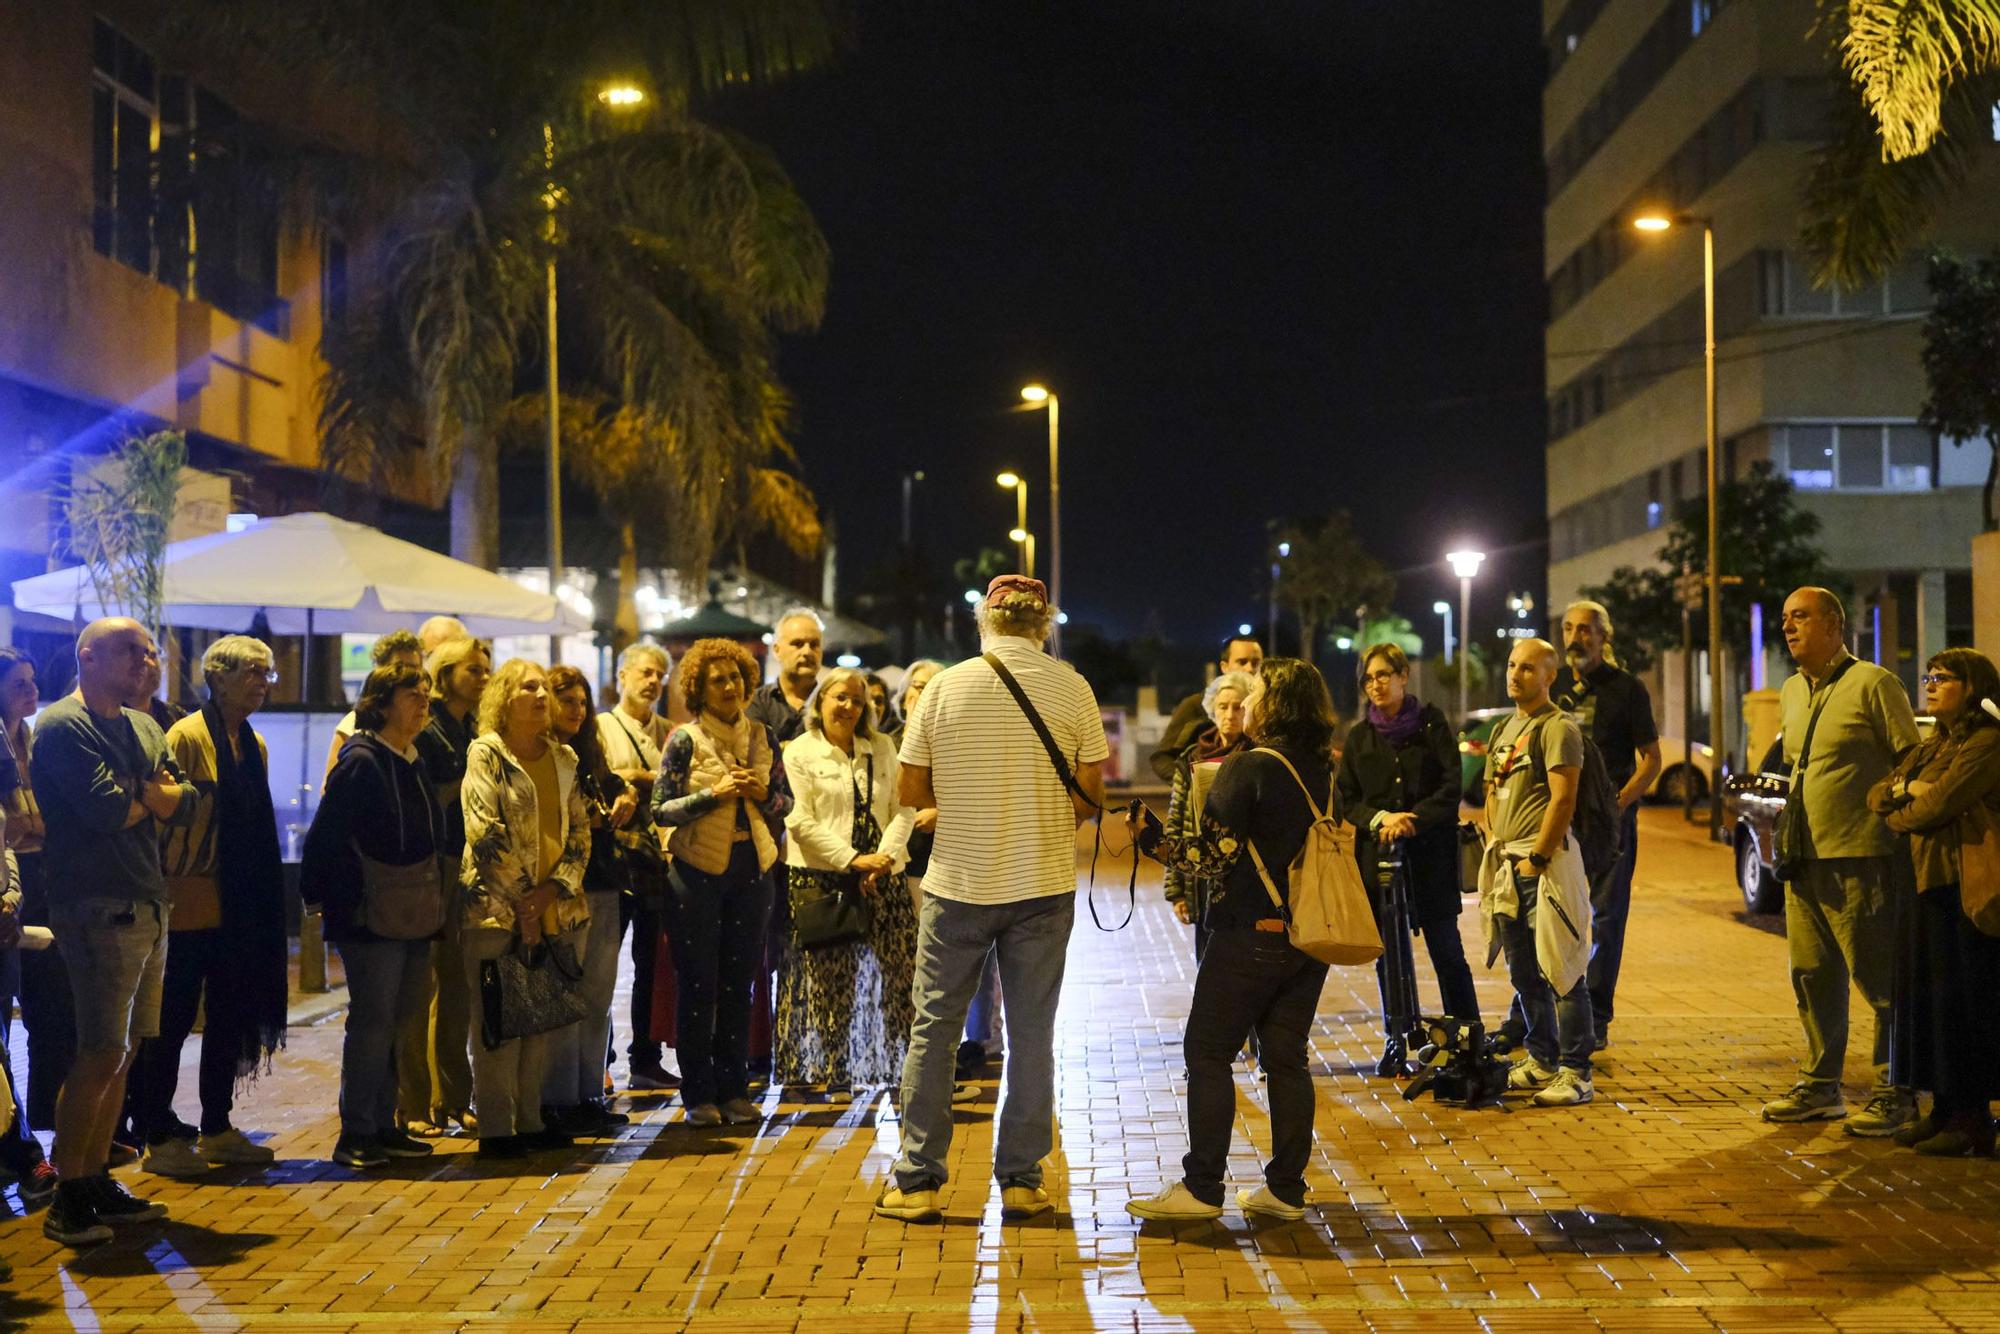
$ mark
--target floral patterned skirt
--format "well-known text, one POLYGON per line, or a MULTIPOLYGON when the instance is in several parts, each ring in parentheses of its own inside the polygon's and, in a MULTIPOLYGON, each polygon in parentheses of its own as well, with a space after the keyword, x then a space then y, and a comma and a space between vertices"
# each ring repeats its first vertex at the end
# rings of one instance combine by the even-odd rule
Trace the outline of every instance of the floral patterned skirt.
MULTIPOLYGON (((898 1082, 914 1018, 912 989, 918 920, 904 876, 897 874, 879 882, 871 931, 867 939, 841 946, 805 951, 788 942, 779 974, 775 1044, 774 1078, 785 1085, 830 1083, 865 1086, 898 1082)), ((789 869, 788 881, 797 878, 797 868, 789 869)))

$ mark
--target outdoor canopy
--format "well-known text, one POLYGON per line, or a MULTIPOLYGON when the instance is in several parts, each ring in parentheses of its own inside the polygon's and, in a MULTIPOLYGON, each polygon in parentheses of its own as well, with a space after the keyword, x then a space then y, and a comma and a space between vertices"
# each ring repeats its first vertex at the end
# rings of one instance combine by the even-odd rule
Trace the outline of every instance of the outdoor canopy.
MULTIPOLYGON (((512 580, 359 524, 318 511, 259 520, 236 531, 211 534, 170 544, 165 552, 163 621, 172 626, 243 632, 260 611, 274 634, 378 633, 414 626, 415 621, 433 614, 453 614, 478 636, 588 632, 590 618, 512 580)), ((15 609, 68 621, 104 616, 87 568, 80 565, 13 582, 15 609)))

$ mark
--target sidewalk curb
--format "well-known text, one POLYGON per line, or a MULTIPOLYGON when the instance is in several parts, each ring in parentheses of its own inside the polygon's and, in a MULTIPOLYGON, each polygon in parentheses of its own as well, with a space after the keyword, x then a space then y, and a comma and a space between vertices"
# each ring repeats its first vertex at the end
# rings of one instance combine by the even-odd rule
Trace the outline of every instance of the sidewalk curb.
POLYGON ((347 987, 339 984, 322 993, 309 993, 288 1005, 286 1027, 308 1027, 316 1025, 346 1010, 349 1002, 347 987))

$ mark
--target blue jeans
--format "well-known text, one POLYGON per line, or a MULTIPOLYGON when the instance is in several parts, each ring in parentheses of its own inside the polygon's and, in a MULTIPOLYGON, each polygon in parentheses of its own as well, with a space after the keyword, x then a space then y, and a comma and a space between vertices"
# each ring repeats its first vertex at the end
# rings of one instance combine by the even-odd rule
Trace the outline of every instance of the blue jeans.
POLYGON ((346 975, 350 998, 343 1045, 339 1098, 342 1136, 371 1137, 396 1127, 395 1110, 397 1087, 395 1048, 399 1026, 426 1005, 430 980, 430 941, 345 940, 336 942, 346 975))
POLYGON ((1507 965, 1526 1023, 1525 1045, 1531 1057, 1545 1068, 1567 1067, 1589 1077, 1595 1038, 1587 976, 1579 977, 1568 993, 1559 998, 1541 972, 1535 946, 1535 922, 1538 905, 1539 877, 1515 877, 1520 903, 1519 917, 1499 919, 1507 965))
POLYGON ((1075 906, 1073 891, 1006 904, 978 906, 926 895, 920 916, 914 987, 915 1021, 902 1079, 903 1145, 892 1172, 904 1191, 932 1188, 948 1180, 946 1161, 953 1132, 951 1098, 955 1080, 955 1052, 987 954, 995 951, 1006 1007, 1007 1053, 995 1144, 995 1176, 1003 1186, 1040 1186, 1043 1160, 1051 1150, 1054 1091, 1053 1031, 1075 906))
POLYGON ((1638 810, 1636 803, 1624 811, 1620 818, 1621 852, 1613 867, 1591 889, 1593 947, 1588 964, 1587 980, 1596 1035, 1606 1034, 1613 1017, 1614 996, 1619 976, 1636 864, 1638 810))
POLYGON ((747 1096, 752 991, 761 962, 772 901, 772 877, 759 872, 754 842, 734 843, 730 864, 722 875, 710 875, 682 861, 675 863, 668 928, 678 982, 676 1053, 680 1069, 683 1106, 691 1108, 747 1096))
POLYGON ((1000 1026, 1005 1021, 997 956, 990 951, 983 965, 978 985, 971 999, 964 1034, 966 1040, 977 1042, 986 1048, 989 1056, 998 1055, 1004 1048, 1000 1026))

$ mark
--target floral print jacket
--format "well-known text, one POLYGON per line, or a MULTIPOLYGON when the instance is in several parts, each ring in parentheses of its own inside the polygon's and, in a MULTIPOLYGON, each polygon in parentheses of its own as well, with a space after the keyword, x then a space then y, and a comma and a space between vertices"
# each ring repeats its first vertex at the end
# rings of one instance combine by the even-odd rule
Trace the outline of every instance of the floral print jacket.
MULTIPOLYGON (((460 792, 466 839, 461 876, 465 897, 462 921, 466 927, 515 928, 515 905, 534 889, 540 851, 537 795, 532 777, 496 733, 476 737, 467 753, 465 777, 460 792)), ((555 912, 559 931, 587 923, 590 914, 581 884, 591 848, 588 806, 578 778, 575 751, 553 742, 563 815, 562 854, 549 876, 560 888, 555 912)))

